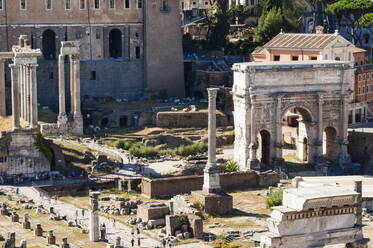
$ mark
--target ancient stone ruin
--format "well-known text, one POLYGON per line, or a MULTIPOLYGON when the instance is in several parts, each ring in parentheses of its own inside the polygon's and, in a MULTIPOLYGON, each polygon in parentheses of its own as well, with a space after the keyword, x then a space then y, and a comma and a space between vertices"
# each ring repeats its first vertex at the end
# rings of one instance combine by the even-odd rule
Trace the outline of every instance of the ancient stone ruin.
POLYGON ((363 237, 361 221, 361 181, 356 183, 356 191, 347 188, 336 186, 318 186, 284 190, 283 195, 283 206, 274 207, 270 218, 267 220, 269 232, 261 237, 261 248, 278 248, 283 247, 292 248, 323 247, 331 245, 343 244, 347 247, 356 248, 366 248, 368 240, 363 237))
MULTIPOLYGON (((38 49, 32 49, 26 35, 21 35, 19 39, 19 44, 14 46, 11 52, 0 52, 0 64, 4 64, 4 60, 12 60, 12 64, 10 64, 12 89, 12 104, 13 130, 0 132, 0 174, 12 176, 22 174, 28 176, 32 176, 36 174, 50 171, 50 163, 39 150, 35 143, 35 136, 37 132, 36 128, 38 124, 37 84, 36 70, 38 66, 37 61, 42 52, 38 49)), ((0 79, 4 72, 4 66, 0 65, 0 79)), ((5 104, 5 97, 0 100, 0 105, 5 104)))
POLYGON ((99 241, 100 236, 99 238, 100 233, 99 228, 99 211, 98 200, 100 193, 98 192, 90 192, 90 202, 91 208, 89 212, 90 220, 89 219, 90 223, 89 222, 90 227, 89 231, 90 241, 95 242, 99 241))
POLYGON ((52 135, 70 133, 76 135, 83 135, 83 119, 81 111, 80 79, 80 62, 79 58, 80 50, 78 41, 62 41, 58 62, 59 70, 59 109, 58 120, 56 124, 45 124, 41 125, 41 129, 42 133, 52 135), (66 113, 66 96, 65 91, 66 91, 65 68, 65 56, 69 57, 70 63, 70 99, 71 105, 69 114, 66 113))

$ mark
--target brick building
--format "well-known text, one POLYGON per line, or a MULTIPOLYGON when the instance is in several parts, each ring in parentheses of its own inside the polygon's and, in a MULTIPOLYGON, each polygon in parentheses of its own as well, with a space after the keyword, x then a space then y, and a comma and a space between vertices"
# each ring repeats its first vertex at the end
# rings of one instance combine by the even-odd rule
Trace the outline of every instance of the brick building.
POLYGON ((355 105, 359 106, 359 108, 356 108, 351 111, 349 117, 349 123, 352 124, 364 122, 372 117, 373 113, 372 114, 373 106, 373 64, 367 65, 361 65, 356 67, 355 76, 355 84, 354 93, 355 105))
MULTIPOLYGON (((32 48, 41 48, 43 55, 39 62, 38 75, 38 99, 41 106, 49 106, 56 111, 58 104, 58 71, 57 59, 62 41, 71 40, 79 40, 81 44, 81 94, 83 98, 104 99, 108 97, 133 100, 143 97, 176 96, 184 96, 184 90, 182 44, 182 37, 179 18, 180 13, 178 0, 154 0, 150 1, 138 0, 0 0, 0 52, 10 50, 18 41, 18 37, 22 34, 28 35, 32 48)), ((10 74, 7 70, 6 75, 7 86, 10 87, 10 74)), ((68 79, 69 69, 65 71, 68 79)))

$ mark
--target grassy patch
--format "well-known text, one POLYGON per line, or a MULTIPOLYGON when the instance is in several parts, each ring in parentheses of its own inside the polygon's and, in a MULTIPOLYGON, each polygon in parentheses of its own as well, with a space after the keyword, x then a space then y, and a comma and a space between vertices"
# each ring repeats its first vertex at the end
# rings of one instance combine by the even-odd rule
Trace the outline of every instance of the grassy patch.
POLYGON ((275 206, 279 206, 282 205, 283 194, 283 190, 282 189, 278 189, 280 190, 273 191, 269 196, 266 201, 266 206, 268 209, 275 206))
POLYGON ((228 173, 235 172, 239 171, 239 167, 236 161, 230 160, 227 161, 222 165, 223 169, 223 171, 228 173))
POLYGON ((207 151, 208 147, 206 143, 201 142, 201 143, 194 144, 186 146, 183 145, 176 148, 175 152, 177 155, 185 157, 191 155, 196 155, 200 153, 203 153, 207 151))
POLYGON ((52 161, 53 157, 53 153, 51 149, 46 145, 44 138, 40 132, 38 133, 33 135, 34 143, 37 148, 38 148, 39 152, 40 152, 46 157, 50 164, 52 161))

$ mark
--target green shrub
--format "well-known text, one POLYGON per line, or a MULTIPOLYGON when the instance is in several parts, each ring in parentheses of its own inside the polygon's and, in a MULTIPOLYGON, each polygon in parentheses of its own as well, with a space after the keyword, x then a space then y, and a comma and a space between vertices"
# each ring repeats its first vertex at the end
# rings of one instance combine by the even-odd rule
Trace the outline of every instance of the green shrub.
POLYGON ((185 157, 186 156, 192 155, 196 155, 200 153, 203 153, 207 151, 208 147, 206 143, 201 142, 201 143, 194 144, 186 146, 183 145, 176 148, 175 152, 177 155, 185 157))
POLYGON ((236 161, 230 160, 226 161, 223 165, 222 164, 224 172, 230 173, 231 172, 235 172, 239 171, 239 167, 236 161))
POLYGON ((135 143, 132 141, 121 140, 117 140, 113 142, 114 147, 115 147, 119 149, 129 150, 135 143))
POLYGON ((283 194, 283 190, 281 188, 280 190, 274 191, 270 194, 266 201, 266 206, 268 209, 275 206, 279 206, 282 205, 283 194))
POLYGON ((155 147, 145 146, 141 144, 133 144, 129 149, 129 153, 134 156, 137 157, 154 157, 159 155, 159 151, 154 148, 155 147))
POLYGON ((39 133, 33 135, 34 143, 37 148, 38 148, 39 152, 41 152, 47 159, 51 164, 53 157, 53 153, 51 149, 49 148, 45 142, 43 135, 39 132, 39 133))

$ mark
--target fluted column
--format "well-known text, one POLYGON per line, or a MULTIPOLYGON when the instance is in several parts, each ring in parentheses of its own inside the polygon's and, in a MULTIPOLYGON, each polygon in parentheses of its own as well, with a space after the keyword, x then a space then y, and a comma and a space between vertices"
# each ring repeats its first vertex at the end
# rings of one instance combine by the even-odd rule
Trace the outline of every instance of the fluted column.
POLYGON ((9 66, 11 70, 12 91, 12 105, 13 125, 13 129, 19 129, 20 127, 20 114, 19 95, 19 83, 18 79, 19 69, 20 66, 16 64, 13 64, 9 66))
POLYGON ((24 66, 25 70, 25 119, 30 125, 31 108, 31 104, 30 100, 31 100, 30 92, 31 88, 30 85, 32 81, 31 78, 30 68, 28 64, 24 66))
POLYGON ((71 116, 73 115, 74 111, 74 106, 75 86, 75 74, 74 70, 73 59, 74 59, 72 55, 69 56, 70 64, 70 96, 71 108, 70 112, 71 116))
POLYGON ((208 161, 206 166, 204 170, 204 178, 203 191, 206 193, 210 193, 217 192, 221 190, 220 184, 219 169, 216 164, 216 99, 217 93, 219 89, 217 88, 207 88, 208 94, 209 103, 208 110, 208 161))
POLYGON ((59 110, 58 121, 59 125, 64 124, 66 123, 67 119, 66 115, 65 88, 65 70, 64 55, 61 55, 60 54, 58 63, 59 67, 59 110))
POLYGON ((256 137, 255 126, 255 108, 256 102, 255 104, 254 96, 252 96, 251 102, 250 121, 250 143, 249 148, 250 152, 249 165, 249 169, 253 170, 257 169, 259 162, 257 159, 257 150, 258 146, 256 137))
POLYGON ((341 127, 342 125, 341 135, 342 133, 341 142, 341 151, 343 154, 347 154, 348 136, 348 104, 349 106, 348 100, 349 100, 347 95, 343 95, 342 98, 342 122, 341 127))
POLYGON ((79 117, 81 117, 81 103, 80 96, 81 98, 80 91, 80 62, 79 57, 75 56, 73 60, 74 82, 74 118, 79 117))
POLYGON ((30 127, 32 128, 36 128, 38 124, 38 114, 37 95, 37 74, 36 70, 38 66, 37 64, 31 64, 30 67, 30 127))
POLYGON ((19 65, 18 68, 19 73, 18 74, 18 79, 19 91, 20 99, 19 97, 20 111, 20 116, 23 120, 24 118, 24 88, 23 71, 23 65, 19 65))
POLYGON ((277 97, 275 100, 276 106, 276 114, 275 118, 276 118, 275 124, 276 136, 275 145, 274 143, 275 151, 275 157, 274 166, 278 167, 282 167, 284 160, 282 157, 282 147, 283 149, 282 140, 282 113, 281 109, 282 105, 282 99, 281 97, 277 97))
POLYGON ((5 78, 5 70, 4 65, 5 61, 0 59, 0 117, 5 117, 6 115, 6 95, 5 78))

